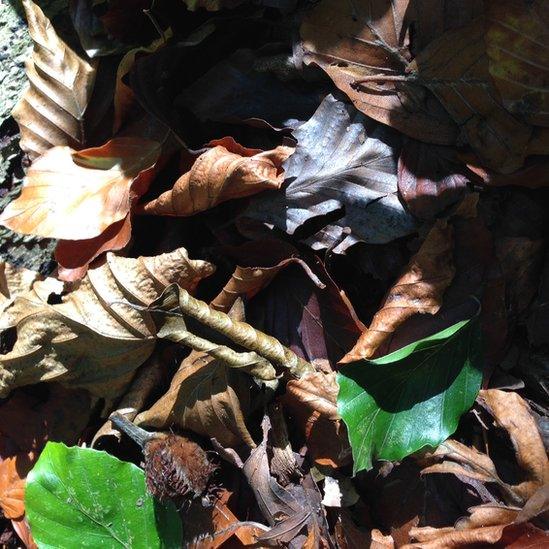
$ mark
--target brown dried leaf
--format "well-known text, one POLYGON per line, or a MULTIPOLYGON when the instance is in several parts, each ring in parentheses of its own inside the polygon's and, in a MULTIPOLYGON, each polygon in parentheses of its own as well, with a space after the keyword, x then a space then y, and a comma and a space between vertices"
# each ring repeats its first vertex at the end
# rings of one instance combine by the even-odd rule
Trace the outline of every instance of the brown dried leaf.
POLYGON ((415 59, 409 66, 409 71, 419 79, 434 93, 457 124, 475 152, 487 166, 504 173, 509 173, 521 167, 524 161, 532 131, 531 127, 519 121, 501 105, 497 90, 493 87, 488 70, 488 62, 485 51, 483 19, 479 18, 462 28, 444 33, 432 42, 415 59))
POLYGON ((355 346, 340 362, 345 363, 372 357, 377 354, 383 354, 389 345, 393 334, 398 327, 415 314, 435 314, 441 307, 443 294, 454 278, 453 251, 453 228, 444 221, 438 221, 428 234, 420 249, 413 257, 401 276, 389 291, 382 307, 375 315, 369 327, 360 337, 355 346))
POLYGON ((194 163, 190 171, 181 176, 175 183, 172 189, 164 193, 157 198, 141 206, 140 211, 147 214, 182 216, 189 216, 208 209, 228 200, 249 196, 263 190, 279 188, 283 180, 282 163, 294 152, 291 147, 279 146, 270 151, 264 151, 242 147, 231 138, 227 137, 210 143, 211 149, 199 156, 194 163))
POLYGON ((17 339, 12 350, 0 357, 0 395, 5 396, 16 387, 46 381, 56 380, 70 386, 87 388, 94 395, 108 400, 119 396, 133 376, 136 369, 150 356, 155 344, 156 330, 149 313, 132 307, 124 302, 145 306, 157 297, 168 284, 179 283, 193 291, 200 280, 213 272, 214 267, 205 261, 190 260, 185 249, 181 248, 170 253, 152 257, 126 258, 108 254, 104 263, 90 270, 85 278, 72 292, 60 297, 61 303, 48 304, 48 293, 40 295, 38 282, 29 292, 16 298, 0 318, 0 329, 17 328, 17 339))
POLYGON ((286 393, 282 398, 283 405, 291 414, 298 428, 304 435, 308 451, 317 463, 330 466, 337 467, 348 462, 350 457, 350 450, 345 427, 337 411, 337 396, 339 388, 336 381, 335 373, 326 374, 321 372, 307 374, 297 380, 290 380, 286 386, 286 393))
POLYGON ((113 133, 115 134, 120 129, 132 108, 135 102, 135 95, 132 89, 125 83, 123 79, 130 71, 137 57, 143 54, 153 53, 157 51, 165 45, 168 39, 172 38, 173 32, 168 28, 161 37, 155 40, 148 46, 142 46, 132 49, 125 54, 121 60, 116 73, 116 81, 114 95, 113 133))
POLYGON ((505 108, 515 115, 531 124, 549 126, 549 78, 546 68, 549 64, 549 5, 542 0, 516 2, 512 0, 489 0, 485 3, 486 19, 486 30, 485 37, 490 73, 500 94, 505 108))
POLYGON ((139 414, 135 419, 135 424, 158 429, 166 429, 173 426, 193 431, 198 434, 216 439, 222 446, 235 447, 244 444, 254 448, 254 442, 246 427, 245 418, 251 406, 251 390, 248 377, 219 360, 213 358, 204 353, 192 352, 181 364, 171 383, 169 390, 148 410, 139 414))
POLYGON ((68 147, 54 147, 32 165, 27 174, 21 195, 7 206, 0 218, 3 225, 17 232, 49 238, 72 240, 88 239, 99 236, 114 223, 125 219, 129 212, 132 199, 144 192, 150 182, 151 170, 160 156, 160 146, 157 142, 139 138, 113 138, 103 146, 76 152, 68 147))
POLYGON ((493 416, 498 426, 507 431, 513 444, 517 461, 526 479, 512 489, 526 501, 541 487, 549 482, 549 462, 542 439, 538 430, 537 424, 527 404, 517 393, 501 391, 494 389, 480 391, 479 399, 488 409, 493 416))
POLYGON ((358 84, 363 78, 375 75, 393 77, 402 75, 411 57, 410 50, 409 26, 412 21, 417 24, 425 23, 426 16, 433 18, 432 10, 426 9, 416 12, 412 9, 409 0, 399 0, 395 2, 366 0, 362 2, 341 2, 337 0, 324 0, 314 7, 305 17, 300 31, 305 52, 305 61, 317 64, 329 75, 339 89, 348 95, 357 109, 378 121, 385 123, 414 138, 437 144, 453 144, 457 135, 457 129, 437 100, 414 82, 389 82, 380 90, 375 86, 358 84))
POLYGON ((404 142, 400 155, 398 166, 398 188, 401 196, 410 211, 418 218, 428 220, 434 219, 446 209, 460 200, 465 193, 468 178, 463 173, 464 169, 460 163, 454 148, 432 145, 409 139, 404 142))
POLYGON ((81 58, 58 37, 53 27, 40 8, 30 0, 23 0, 28 22, 29 33, 34 43, 33 53, 26 63, 27 75, 30 81, 30 86, 14 109, 13 116, 19 124, 21 135, 21 147, 32 160, 56 145, 68 145, 76 149, 84 147, 86 137, 84 131, 84 115, 94 86, 95 74, 94 67, 81 58))

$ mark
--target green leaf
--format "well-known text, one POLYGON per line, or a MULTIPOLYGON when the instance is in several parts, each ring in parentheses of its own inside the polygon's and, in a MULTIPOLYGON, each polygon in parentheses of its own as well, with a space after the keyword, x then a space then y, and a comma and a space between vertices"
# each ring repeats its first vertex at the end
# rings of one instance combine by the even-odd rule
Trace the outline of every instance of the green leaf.
POLYGON ((147 493, 143 471, 133 464, 121 461, 107 453, 86 448, 74 447, 68 448, 64 444, 48 442, 39 459, 27 478, 25 498, 26 512, 33 536, 39 548, 77 548, 90 547, 146 549, 162 547, 179 548, 182 540, 181 523, 174 505, 162 506, 147 493))
POLYGON ((446 439, 456 430, 460 416, 472 406, 480 388, 482 377, 482 349, 479 322, 476 318, 460 322, 434 335, 411 344, 393 353, 372 361, 358 361, 342 367, 338 376, 339 387, 338 410, 347 427, 354 460, 354 472, 371 468, 373 459, 388 460, 400 460, 424 447, 436 447, 446 439))

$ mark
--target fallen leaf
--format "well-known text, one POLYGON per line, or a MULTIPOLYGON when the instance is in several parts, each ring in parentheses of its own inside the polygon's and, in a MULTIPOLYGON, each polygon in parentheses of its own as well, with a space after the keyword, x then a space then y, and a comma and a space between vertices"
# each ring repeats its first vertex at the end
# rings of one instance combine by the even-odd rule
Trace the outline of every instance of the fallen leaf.
POLYGON ((415 75, 435 94, 456 123, 475 152, 486 166, 502 173, 510 173, 521 167, 524 161, 532 131, 531 127, 519 121, 500 104, 498 95, 491 82, 485 50, 483 21, 481 17, 462 28, 447 32, 430 43, 415 59, 409 66, 410 73, 415 75))
POLYGON ((230 9, 235 7, 244 2, 244 0, 183 0, 187 7, 191 11, 195 11, 200 8, 205 9, 208 11, 218 11, 225 8, 230 9))
POLYGON ((66 544, 67 538, 78 539, 78 543, 85 545, 126 546, 134 544, 137 539, 143 547, 177 546, 182 536, 181 525, 175 506, 171 503, 163 506, 147 493, 144 472, 134 464, 122 461, 104 452, 76 446, 69 448, 63 444, 49 442, 30 473, 27 481, 26 498, 27 515, 33 536, 39 545, 58 547, 66 544), (126 488, 121 492, 113 488, 113 478, 126 488))
POLYGON ((177 98, 177 104, 187 108, 202 121, 213 121, 233 123, 245 123, 256 126, 262 123, 277 129, 295 127, 312 116, 322 99, 322 93, 318 86, 304 81, 298 73, 289 83, 287 78, 278 78, 276 71, 280 59, 287 53, 283 50, 279 53, 262 56, 257 50, 241 49, 218 63, 184 90, 177 98), (223 86, 216 86, 218 81, 223 81, 223 86), (279 100, 283 95, 284 101, 279 100))
POLYGON ((297 380, 290 380, 286 386, 286 391, 281 400, 285 409, 292 415, 292 422, 304 436, 308 452, 317 463, 327 466, 336 467, 349 463, 350 453, 346 429, 337 410, 337 398, 339 387, 336 381, 335 373, 327 374, 320 372, 315 372, 304 376, 297 380))
POLYGON ((435 25, 443 18, 435 18, 432 9, 414 9, 414 3, 407 0, 373 2, 369 0, 343 4, 337 0, 323 0, 305 16, 300 31, 306 62, 313 62, 321 67, 341 90, 348 95, 358 110, 377 120, 419 140, 440 144, 453 144, 457 135, 457 128, 436 99, 416 82, 406 81, 400 77, 404 72, 410 60, 410 26, 424 23, 427 17, 432 18, 435 25), (383 83, 385 76, 388 83, 380 89, 362 81, 366 78, 378 76, 383 83), (399 82, 390 81, 395 76, 399 82))
POLYGON ((167 191, 157 198, 141 206, 139 212, 148 214, 189 216, 208 209, 228 200, 249 196, 266 189, 278 189, 283 179, 281 164, 293 153, 292 147, 280 146, 270 151, 264 151, 242 147, 231 138, 227 137, 210 143, 211 148, 196 159, 190 171, 181 176, 175 183, 172 189, 167 191))
POLYGON ((264 288, 269 285, 279 272, 292 264, 300 265, 312 280, 320 287, 324 286, 303 260, 298 257, 298 250, 284 241, 272 239, 266 239, 246 243, 237 247, 224 247, 222 251, 225 255, 238 262, 237 266, 230 279, 225 285, 221 291, 210 303, 210 307, 225 312, 229 311, 238 298, 242 298, 248 301, 264 288))
POLYGON ((87 424, 91 413, 91 401, 85 390, 68 390, 56 384, 52 384, 51 388, 44 398, 33 397, 18 391, 0 406, 0 507, 6 517, 15 520, 21 519, 25 512, 25 478, 35 462, 47 440, 52 439, 74 444, 87 424))
POLYGON ((159 295, 163 288, 173 282, 178 282, 193 291, 200 280, 213 272, 213 266, 207 262, 189 259, 185 249, 181 248, 170 253, 154 257, 126 258, 108 254, 104 263, 90 270, 78 287, 66 295, 61 295, 61 303, 48 304, 48 295, 40 296, 35 289, 16 298, 0 318, 0 329, 17 328, 17 337, 13 349, 0 357, 0 393, 4 396, 16 387, 46 381, 60 381, 67 385, 86 388, 94 395, 108 400, 118 397, 131 379, 135 371, 152 353, 156 337, 156 329, 148 312, 133 308, 127 302, 145 306, 159 295))
POLYGON ((504 107, 519 118, 531 124, 548 127, 549 123, 549 78, 545 68, 549 62, 548 44, 549 46, 549 9, 547 4, 541 0, 530 2, 515 2, 511 0, 490 0, 485 4, 486 20, 485 41, 490 73, 502 99, 504 107))
POLYGON ((352 350, 343 357, 341 364, 384 354, 390 344, 391 337, 397 327, 415 314, 436 314, 442 305, 443 294, 452 281, 455 271, 452 255, 453 249, 453 228, 444 221, 438 221, 430 231, 418 252, 414 255, 402 274, 389 291, 380 310, 375 314, 369 328, 363 332, 352 350))
POLYGON ((472 405, 480 387, 482 379, 482 355, 478 319, 460 322, 437 334, 411 344, 384 357, 369 361, 358 361, 342 367, 337 378, 340 388, 338 396, 338 410, 347 427, 354 460, 354 472, 372 468, 374 459, 389 460, 399 460, 425 447, 437 446, 456 430, 460 418, 472 405))
POLYGON ((308 220, 323 224, 324 230, 320 238, 313 238, 312 247, 316 249, 327 248, 337 245, 336 252, 342 252, 356 242, 386 243, 416 231, 416 222, 401 204, 397 195, 397 167, 395 157, 399 149, 400 137, 388 129, 371 121, 351 106, 337 100, 332 96, 327 96, 311 119, 294 132, 298 144, 295 152, 284 164, 285 184, 279 193, 266 193, 253 199, 244 215, 275 226, 291 235, 308 220), (345 227, 350 227, 350 233, 346 237, 345 227), (326 215, 332 218, 324 221, 326 215))
MULTIPOLYGON (((0 507, 5 517, 11 519, 16 519, 22 516, 25 511, 24 499, 25 485, 24 475, 18 472, 17 468, 21 466, 20 463, 22 459, 18 459, 19 455, 0 459, 0 507)), ((29 464, 27 471, 31 468, 29 464)), ((27 457, 27 462, 31 461, 27 457)), ((27 456, 23 455, 23 459, 27 456)))
POLYGON ((450 206, 460 201, 466 192, 466 186, 469 179, 464 173, 464 168, 459 162, 457 155, 452 148, 431 145, 407 138, 403 144, 398 163, 398 188, 403 200, 410 212, 420 219, 430 220, 435 218, 450 206))
POLYGON ((515 451, 517 462, 523 472, 525 480, 512 488, 525 500, 532 496, 536 490, 549 482, 549 461, 535 421, 526 402, 515 392, 506 392, 494 389, 480 391, 480 400, 488 409, 493 416, 497 425, 507 431, 512 442, 515 451))
POLYGON ((255 448, 255 444, 247 428, 245 419, 251 408, 251 393, 250 380, 246 375, 203 353, 192 352, 182 363, 172 380, 169 390, 148 410, 139 414, 134 420, 137 425, 160 429, 167 429, 173 426, 192 431, 202 436, 214 438, 224 447, 237 447, 243 444, 255 448))
POLYGON ((29 32, 33 42, 33 52, 25 65, 30 86, 14 109, 13 116, 18 123, 21 133, 21 147, 33 160, 54 146, 66 145, 78 149, 84 146, 86 138, 84 127, 84 115, 94 86, 95 68, 80 57, 59 38, 52 25, 38 6, 30 0, 24 0, 23 4, 27 16, 29 32))
POLYGON ((3 225, 15 231, 44 237, 71 240, 90 239, 99 235, 114 223, 124 220, 129 213, 132 200, 143 193, 150 183, 151 171, 160 154, 160 145, 156 142, 138 138, 113 138, 102 147, 92 148, 77 152, 68 147, 56 147, 50 150, 31 166, 25 179, 21 196, 7 206, 0 218, 3 225))
POLYGON ((30 529, 28 522, 25 517, 17 520, 12 520, 11 523, 15 531, 24 544, 27 549, 38 549, 38 547, 34 541, 31 534, 30 529))
POLYGON ((137 57, 143 54, 148 54, 157 51, 166 44, 167 40, 171 38, 173 33, 169 28, 162 37, 156 39, 148 46, 142 46, 132 49, 124 55, 119 64, 116 74, 116 81, 114 93, 114 100, 113 131, 114 135, 120 129, 132 108, 135 102, 135 95, 131 87, 126 84, 124 79, 130 71, 137 57))

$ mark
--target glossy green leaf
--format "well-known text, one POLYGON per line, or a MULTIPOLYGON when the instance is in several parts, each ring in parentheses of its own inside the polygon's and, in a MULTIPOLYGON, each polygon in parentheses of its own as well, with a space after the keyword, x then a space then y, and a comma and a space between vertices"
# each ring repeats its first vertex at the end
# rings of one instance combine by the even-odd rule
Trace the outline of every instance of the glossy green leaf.
POLYGON ((411 344, 393 353, 372 361, 358 361, 342 367, 338 376, 339 387, 338 410, 347 427, 354 460, 354 471, 372 468, 372 460, 399 460, 425 447, 436 447, 456 430, 460 416, 472 406, 480 388, 482 377, 482 353, 479 323, 476 318, 460 322, 434 335, 411 344))
POLYGON ((174 505, 164 506, 154 500, 147 492, 143 471, 133 464, 121 461, 107 453, 86 448, 67 447, 63 444, 49 442, 27 478, 25 498, 26 512, 33 537, 40 548, 83 548, 87 547, 147 549, 156 548, 180 548, 182 538, 181 523, 174 505))

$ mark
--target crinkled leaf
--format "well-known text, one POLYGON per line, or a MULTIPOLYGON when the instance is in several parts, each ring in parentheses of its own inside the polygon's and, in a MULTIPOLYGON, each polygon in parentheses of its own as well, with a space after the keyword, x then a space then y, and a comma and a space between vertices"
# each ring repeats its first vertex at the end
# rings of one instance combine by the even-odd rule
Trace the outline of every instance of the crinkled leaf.
POLYGON ((32 290, 17 297, 0 318, 0 329, 17 328, 17 338, 11 351, 0 356, 0 394, 7 395, 13 388, 39 382, 56 380, 74 387, 83 387, 99 397, 110 398, 117 397, 133 376, 134 372, 152 353, 156 337, 156 329, 148 312, 131 307, 128 302, 144 307, 159 296, 164 288, 175 281, 193 291, 200 280, 214 271, 213 266, 205 261, 189 259, 185 249, 181 248, 170 253, 152 257, 126 258, 108 254, 105 263, 90 270, 78 287, 60 299, 60 303, 52 304, 48 302, 49 293, 40 291, 44 284, 35 284, 32 290))
POLYGON ((435 447, 451 435, 457 427, 460 416, 471 407, 479 391, 482 378, 482 352, 478 319, 460 322, 434 335, 411 344, 393 353, 372 361, 358 361, 343 367, 338 375, 340 390, 338 397, 338 410, 347 426, 354 459, 354 472, 371 468, 373 460, 400 460, 424 447, 435 447))
POLYGON ((228 200, 252 195, 266 189, 278 189, 283 179, 281 164, 293 153, 292 147, 280 146, 268 152, 244 147, 235 142, 233 138, 227 137, 210 143, 212 147, 196 159, 191 169, 180 177, 174 184, 173 188, 143 206, 142 211, 149 214, 183 216, 189 216, 208 209, 228 200))
POLYGON ((106 453, 86 448, 74 447, 69 448, 62 444, 49 442, 28 477, 25 502, 32 535, 40 547, 112 547, 143 548, 178 547, 182 536, 181 523, 173 503, 166 506, 158 504, 147 491, 143 471, 133 464, 121 461, 106 453))
POLYGON ((319 107, 314 116, 294 133, 298 141, 296 151, 283 165, 285 172, 285 186, 278 193, 266 193, 253 199, 245 215, 276 226, 292 235, 305 221, 313 220, 322 224, 321 216, 340 217, 334 222, 324 221, 322 235, 313 238, 313 248, 324 248, 339 243, 337 250, 342 251, 356 242, 385 243, 416 231, 416 224, 412 216, 404 209, 397 195, 397 159, 401 138, 390 130, 372 121, 349 105, 328 96, 319 107), (350 227, 350 234, 345 237, 345 227, 350 227))
POLYGON ((34 43, 33 53, 27 61, 26 68, 30 86, 14 109, 13 115, 19 125, 21 133, 21 147, 32 160, 56 145, 68 145, 74 148, 81 148, 85 144, 84 115, 94 86, 95 70, 89 63, 81 58, 59 38, 50 22, 39 7, 30 0, 24 0, 23 4, 27 15, 29 32, 34 43))

